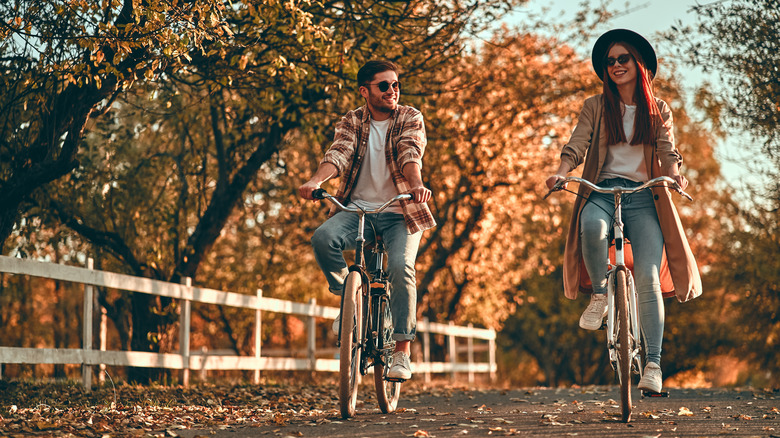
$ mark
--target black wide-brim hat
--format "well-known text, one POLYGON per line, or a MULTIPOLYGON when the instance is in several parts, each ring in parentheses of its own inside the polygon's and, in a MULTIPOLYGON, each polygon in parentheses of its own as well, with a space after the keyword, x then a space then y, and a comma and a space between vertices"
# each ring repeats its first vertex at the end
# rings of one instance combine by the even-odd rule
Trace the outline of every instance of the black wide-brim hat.
POLYGON ((643 37, 639 34, 633 31, 625 29, 614 29, 605 33, 599 37, 594 45, 592 52, 592 60, 593 68, 599 77, 603 82, 604 64, 608 49, 615 42, 624 42, 634 47, 640 54, 646 68, 652 72, 654 78, 657 71, 657 61, 656 54, 651 44, 643 37))

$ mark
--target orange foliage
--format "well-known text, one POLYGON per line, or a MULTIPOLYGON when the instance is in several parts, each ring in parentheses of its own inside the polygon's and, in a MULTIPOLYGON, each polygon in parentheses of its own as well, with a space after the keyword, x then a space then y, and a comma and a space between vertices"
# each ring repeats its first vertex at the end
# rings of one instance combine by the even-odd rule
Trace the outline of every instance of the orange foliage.
POLYGON ((438 79, 447 89, 422 107, 428 123, 429 144, 425 160, 425 172, 434 195, 433 206, 439 226, 426 233, 419 261, 421 311, 438 320, 468 320, 495 327, 512 312, 516 285, 528 274, 549 272, 559 260, 550 260, 547 254, 549 245, 560 232, 561 219, 557 206, 539 202, 544 193, 543 181, 552 168, 563 141, 568 138, 583 99, 596 90, 589 64, 567 47, 537 36, 516 34, 504 29, 479 50, 478 54, 465 57, 456 67, 438 79))

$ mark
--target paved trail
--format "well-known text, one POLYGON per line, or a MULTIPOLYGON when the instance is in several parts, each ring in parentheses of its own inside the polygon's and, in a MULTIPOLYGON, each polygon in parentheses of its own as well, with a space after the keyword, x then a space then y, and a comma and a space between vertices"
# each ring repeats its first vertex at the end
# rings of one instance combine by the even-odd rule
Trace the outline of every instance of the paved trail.
POLYGON ((371 386, 362 386, 357 417, 347 420, 340 419, 334 387, 331 400, 312 408, 302 407, 276 416, 266 424, 234 426, 226 425, 169 431, 169 436, 231 438, 266 436, 293 437, 404 437, 501 436, 534 436, 557 437, 575 436, 614 437, 625 436, 648 437, 759 437, 780 438, 780 392, 743 389, 670 389, 670 398, 641 398, 635 390, 633 421, 627 424, 620 422, 619 394, 617 387, 547 389, 487 390, 405 388, 397 413, 387 415, 380 413, 371 397, 371 386))

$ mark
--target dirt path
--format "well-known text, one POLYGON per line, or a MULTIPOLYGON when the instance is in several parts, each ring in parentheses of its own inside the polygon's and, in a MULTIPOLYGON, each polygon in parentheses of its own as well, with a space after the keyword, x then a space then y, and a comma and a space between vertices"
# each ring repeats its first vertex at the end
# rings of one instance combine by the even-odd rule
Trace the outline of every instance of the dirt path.
MULTIPOLYGON (((311 437, 383 437, 520 436, 615 436, 670 437, 733 436, 780 437, 780 393, 749 390, 708 389, 704 390, 671 389, 669 398, 642 398, 636 393, 633 421, 628 424, 620 422, 619 394, 617 387, 499 390, 479 391, 456 389, 415 389, 404 395, 397 413, 386 415, 378 411, 370 399, 360 405, 357 417, 344 421, 338 415, 337 406, 324 410, 302 411, 297 414, 277 417, 275 424, 221 428, 178 430, 177 434, 185 438, 204 437, 247 437, 254 436, 311 437)), ((371 388, 364 386, 362 394, 367 394, 371 388)))
POLYGON ((634 420, 628 424, 620 423, 618 387, 550 388, 475 390, 449 386, 425 386, 412 382, 404 385, 398 412, 386 415, 378 411, 369 384, 361 387, 357 417, 343 421, 339 415, 336 384, 331 378, 323 381, 296 379, 269 381, 261 385, 200 384, 189 387, 138 386, 132 385, 104 386, 88 393, 76 383, 50 384, 0 381, 0 437, 54 436, 107 438, 112 437, 208 438, 277 437, 433 437, 475 436, 698 437, 726 436, 780 438, 780 392, 749 389, 670 389, 670 398, 642 398, 635 392, 634 420))

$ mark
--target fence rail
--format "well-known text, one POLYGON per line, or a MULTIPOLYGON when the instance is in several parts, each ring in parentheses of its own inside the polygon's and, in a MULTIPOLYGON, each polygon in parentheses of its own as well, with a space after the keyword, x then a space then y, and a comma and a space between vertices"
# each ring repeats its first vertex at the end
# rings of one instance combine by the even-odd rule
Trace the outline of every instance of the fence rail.
MULTIPOLYGON (((162 368, 182 370, 182 384, 189 384, 189 371, 224 370, 254 370, 254 381, 259 382, 260 371, 281 370, 307 370, 319 372, 338 372, 339 359, 317 358, 315 318, 335 319, 339 312, 338 308, 317 305, 314 299, 307 303, 294 302, 262 296, 262 291, 258 290, 255 296, 191 286, 190 278, 179 284, 92 269, 91 258, 86 268, 0 256, 0 272, 84 284, 82 349, 0 347, 0 364, 82 364, 82 382, 87 389, 92 385, 92 366, 125 366, 162 368), (93 336, 92 317, 95 310, 94 287, 103 287, 123 291, 145 293, 181 300, 179 343, 179 353, 154 353, 131 351, 106 351, 105 346, 105 314, 102 315, 100 349, 93 349, 93 336), (191 306, 192 301, 256 310, 254 356, 243 356, 190 352, 191 306), (300 316, 307 319, 307 340, 306 357, 262 357, 261 332, 263 311, 300 316)), ((428 381, 431 373, 450 373, 454 379, 456 373, 467 373, 469 382, 474 383, 474 373, 487 373, 494 380, 496 369, 496 334, 494 330, 430 322, 426 319, 418 321, 417 330, 423 340, 422 360, 413 363, 414 373, 422 373, 428 381), (430 334, 446 335, 449 362, 430 362, 430 334), (474 352, 485 349, 474 345, 474 339, 487 342, 488 362, 474 362, 474 352), (456 338, 466 338, 467 362, 458 362, 458 352, 462 349, 457 344, 456 338)))

